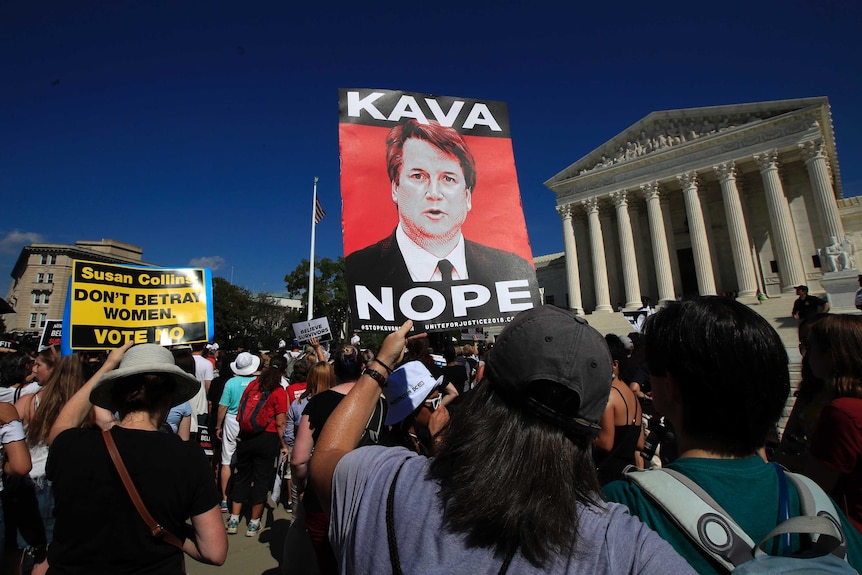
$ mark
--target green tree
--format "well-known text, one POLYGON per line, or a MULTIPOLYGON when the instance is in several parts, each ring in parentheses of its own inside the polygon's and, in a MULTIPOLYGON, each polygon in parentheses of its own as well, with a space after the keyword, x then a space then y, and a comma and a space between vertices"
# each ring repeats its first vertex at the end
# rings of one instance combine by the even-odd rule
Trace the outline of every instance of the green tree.
POLYGON ((232 349, 239 345, 247 346, 245 339, 249 334, 249 328, 252 324, 253 315, 252 296, 249 290, 234 285, 223 278, 213 277, 213 305, 215 340, 228 349, 232 349))
POLYGON ((268 349, 276 349, 278 345, 279 335, 285 334, 290 330, 293 323, 304 320, 301 310, 289 308, 278 303, 276 299, 266 294, 259 294, 252 299, 253 330, 261 348, 268 349))
POLYGON ((234 349, 239 346, 254 349, 275 349, 280 335, 287 333, 294 322, 304 319, 300 311, 282 306, 276 299, 264 294, 254 295, 247 289, 234 285, 222 278, 216 277, 213 281, 213 304, 215 340, 228 349, 234 349))
MULTIPOLYGON (((313 306, 313 318, 327 317, 335 339, 343 340, 345 336, 343 330, 349 314, 346 282, 344 275, 344 257, 339 257, 336 261, 326 258, 316 259, 313 306)), ((307 309, 308 274, 309 264, 308 259, 303 259, 296 269, 285 276, 286 289, 292 296, 302 299, 306 304, 307 309)))

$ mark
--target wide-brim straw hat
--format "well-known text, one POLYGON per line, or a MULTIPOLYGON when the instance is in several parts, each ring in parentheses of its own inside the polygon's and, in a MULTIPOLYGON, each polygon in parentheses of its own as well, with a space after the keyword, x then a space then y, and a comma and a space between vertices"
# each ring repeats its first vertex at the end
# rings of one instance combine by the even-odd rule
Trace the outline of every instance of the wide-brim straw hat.
POLYGON ((102 376, 90 393, 90 402, 95 405, 110 410, 115 409, 111 402, 111 392, 116 383, 129 377, 144 374, 159 374, 169 376, 176 384, 172 406, 180 405, 194 397, 201 390, 201 383, 197 378, 175 365, 174 356, 168 349, 156 344, 138 344, 126 351, 118 368, 102 376))

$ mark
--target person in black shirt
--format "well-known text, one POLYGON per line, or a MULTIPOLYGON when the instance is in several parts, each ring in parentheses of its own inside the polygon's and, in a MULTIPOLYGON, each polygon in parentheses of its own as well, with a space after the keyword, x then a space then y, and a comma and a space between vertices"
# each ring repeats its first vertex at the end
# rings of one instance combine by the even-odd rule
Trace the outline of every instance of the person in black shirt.
POLYGON ((817 313, 827 313, 830 307, 829 302, 820 298, 809 295, 809 288, 805 285, 800 285, 795 287, 797 298, 794 303, 792 311, 792 316, 800 322, 817 313))

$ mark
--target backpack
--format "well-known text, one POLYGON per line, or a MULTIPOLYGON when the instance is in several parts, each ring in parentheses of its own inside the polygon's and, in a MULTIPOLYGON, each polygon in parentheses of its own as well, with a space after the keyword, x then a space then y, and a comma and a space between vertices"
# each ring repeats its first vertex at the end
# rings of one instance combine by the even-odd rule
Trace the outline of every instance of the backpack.
POLYGON ((267 406, 267 400, 271 392, 260 392, 259 379, 255 378, 245 389, 241 398, 237 414, 240 430, 239 434, 241 438, 247 438, 255 436, 263 432, 272 420, 271 410, 267 406))
POLYGON ((294 370, 296 363, 306 357, 306 353, 302 352, 296 356, 292 355, 293 354, 289 352, 285 354, 287 365, 285 371, 285 377, 290 380, 294 370))
POLYGON ((726 570, 735 574, 822 573, 857 573, 846 559, 846 538, 840 523, 840 517, 828 495, 809 478, 783 470, 780 466, 773 464, 779 477, 780 505, 783 517, 789 517, 786 478, 790 478, 798 493, 803 515, 781 521, 758 545, 740 528, 709 494, 683 474, 669 469, 635 470, 630 469, 625 472, 625 478, 636 485, 663 510, 700 550, 726 570), (791 534, 799 534, 800 541, 808 544, 807 548, 797 553, 783 555, 771 554, 765 549, 776 536, 789 554, 791 534))

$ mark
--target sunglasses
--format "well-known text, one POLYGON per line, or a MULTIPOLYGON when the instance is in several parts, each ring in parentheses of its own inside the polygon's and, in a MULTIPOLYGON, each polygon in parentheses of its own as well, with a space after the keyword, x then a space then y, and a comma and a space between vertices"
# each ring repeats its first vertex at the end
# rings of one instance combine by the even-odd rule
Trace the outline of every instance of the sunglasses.
POLYGON ((432 411, 436 411, 440 407, 442 403, 443 395, 438 393, 436 397, 430 399, 426 399, 424 403, 430 406, 432 411))

